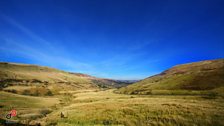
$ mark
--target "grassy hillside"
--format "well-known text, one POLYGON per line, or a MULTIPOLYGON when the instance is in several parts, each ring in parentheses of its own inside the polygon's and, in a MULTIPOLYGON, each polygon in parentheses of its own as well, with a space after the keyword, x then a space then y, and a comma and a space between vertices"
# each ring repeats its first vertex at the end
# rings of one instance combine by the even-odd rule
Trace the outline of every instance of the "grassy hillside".
POLYGON ((107 79, 103 79, 90 76, 85 74, 77 73, 71 73, 59 70, 52 68, 34 65, 23 64, 11 63, 6 63, 0 62, 0 89, 6 91, 15 93, 19 94, 30 95, 38 96, 49 95, 57 94, 59 92, 63 90, 71 90, 90 89, 109 88, 120 87, 127 83, 119 83, 115 81, 107 79))
POLYGON ((165 71, 160 74, 150 77, 136 83, 120 89, 116 92, 131 94, 164 94, 171 93, 175 94, 175 93, 179 94, 184 93, 188 94, 195 93, 195 94, 199 93, 203 93, 203 91, 212 90, 216 90, 214 91, 221 90, 223 86, 224 88, 224 59, 220 59, 216 60, 210 60, 192 63, 180 65, 175 66, 165 71))
POLYGON ((0 85, 3 90, 15 93, 18 93, 28 95, 33 95, 37 96, 42 95, 49 95, 56 94, 58 91, 63 90, 71 89, 73 90, 82 89, 97 88, 97 86, 88 79, 84 77, 80 77, 76 75, 72 74, 52 68, 34 65, 21 64, 9 63, 0 63, 0 85))
MULTIPOLYGON (((6 125, 5 120, 16 122, 17 123, 13 125, 17 125, 28 124, 31 120, 35 120, 35 119, 44 117, 48 114, 52 112, 56 105, 59 104, 59 100, 58 98, 48 97, 50 98, 27 96, 25 96, 11 93, 0 91, 0 125, 6 125), (6 119, 6 115, 13 109, 15 109, 17 112, 17 116, 10 119, 6 119)), ((9 125, 11 124, 6 124, 9 125)))

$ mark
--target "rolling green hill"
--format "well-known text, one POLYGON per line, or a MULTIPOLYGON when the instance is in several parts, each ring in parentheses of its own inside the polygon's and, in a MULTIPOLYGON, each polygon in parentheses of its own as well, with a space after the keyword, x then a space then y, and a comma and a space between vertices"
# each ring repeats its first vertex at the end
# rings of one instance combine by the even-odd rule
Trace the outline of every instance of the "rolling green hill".
POLYGON ((216 90, 223 90, 224 84, 224 59, 220 59, 216 60, 209 60, 198 62, 191 63, 180 65, 175 66, 157 75, 150 77, 126 87, 120 88, 117 92, 121 93, 134 94, 152 94, 157 92, 158 93, 170 93, 170 92, 174 93, 179 91, 183 92, 184 91, 193 91, 190 93, 194 93, 194 91, 216 90))
POLYGON ((71 73, 59 70, 52 68, 41 66, 25 64, 12 63, 0 62, 0 89, 3 90, 15 93, 24 94, 29 95, 27 94, 36 95, 50 95, 58 93, 59 91, 66 90, 71 90, 90 89, 109 88, 120 87, 126 85, 126 83, 121 83, 113 80, 107 79, 103 79, 90 76, 85 74, 77 73, 71 73))

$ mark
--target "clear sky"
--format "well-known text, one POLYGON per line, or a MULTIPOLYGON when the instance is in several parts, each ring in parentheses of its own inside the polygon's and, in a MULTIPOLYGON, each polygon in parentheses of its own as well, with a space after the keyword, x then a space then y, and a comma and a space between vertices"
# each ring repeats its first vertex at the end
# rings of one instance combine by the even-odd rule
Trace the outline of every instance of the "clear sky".
POLYGON ((43 65, 53 67, 67 71, 84 73, 99 77, 119 79, 141 79, 161 72, 166 69, 178 64, 210 59, 224 58, 224 0, 0 0, 0 61, 9 62, 14 62, 43 65))

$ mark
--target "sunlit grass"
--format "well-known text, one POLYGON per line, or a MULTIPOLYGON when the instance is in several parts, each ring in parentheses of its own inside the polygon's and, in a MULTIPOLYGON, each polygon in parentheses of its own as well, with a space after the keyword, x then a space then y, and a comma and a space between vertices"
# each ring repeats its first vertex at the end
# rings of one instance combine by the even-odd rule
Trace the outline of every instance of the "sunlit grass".
POLYGON ((15 120, 16 118, 17 122, 23 122, 27 120, 30 121, 35 120, 35 119, 44 117, 46 114, 50 113, 53 109, 52 107, 57 104, 59 103, 58 98, 48 98, 40 97, 26 96, 15 94, 0 91, 0 107, 1 105, 0 111, 1 115, 0 116, 1 119, 6 119, 5 115, 6 116, 12 109, 15 109, 17 112, 17 116, 12 118, 15 120))
POLYGON ((199 96, 138 96, 134 96, 119 94, 114 94, 112 90, 95 92, 97 91, 81 93, 74 94, 75 97, 71 104, 50 114, 46 119, 48 120, 48 124, 52 124, 56 123, 61 126, 68 125, 131 125, 129 126, 136 125, 204 125, 202 126, 211 125, 224 125, 223 121, 224 119, 224 101, 222 98, 214 99, 205 99, 199 96), (60 118, 61 111, 67 113, 67 118, 60 118))

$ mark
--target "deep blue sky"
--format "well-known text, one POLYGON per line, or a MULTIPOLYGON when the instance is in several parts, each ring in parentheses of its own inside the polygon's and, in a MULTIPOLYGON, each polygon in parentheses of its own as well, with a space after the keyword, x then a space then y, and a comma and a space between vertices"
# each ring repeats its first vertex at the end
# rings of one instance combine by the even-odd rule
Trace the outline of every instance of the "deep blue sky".
POLYGON ((68 71, 85 73, 99 77, 122 79, 141 79, 160 72, 170 67, 178 64, 191 62, 210 59, 224 58, 224 0, 124 0, 0 0, 0 61, 14 62, 43 65, 57 68, 68 71))

